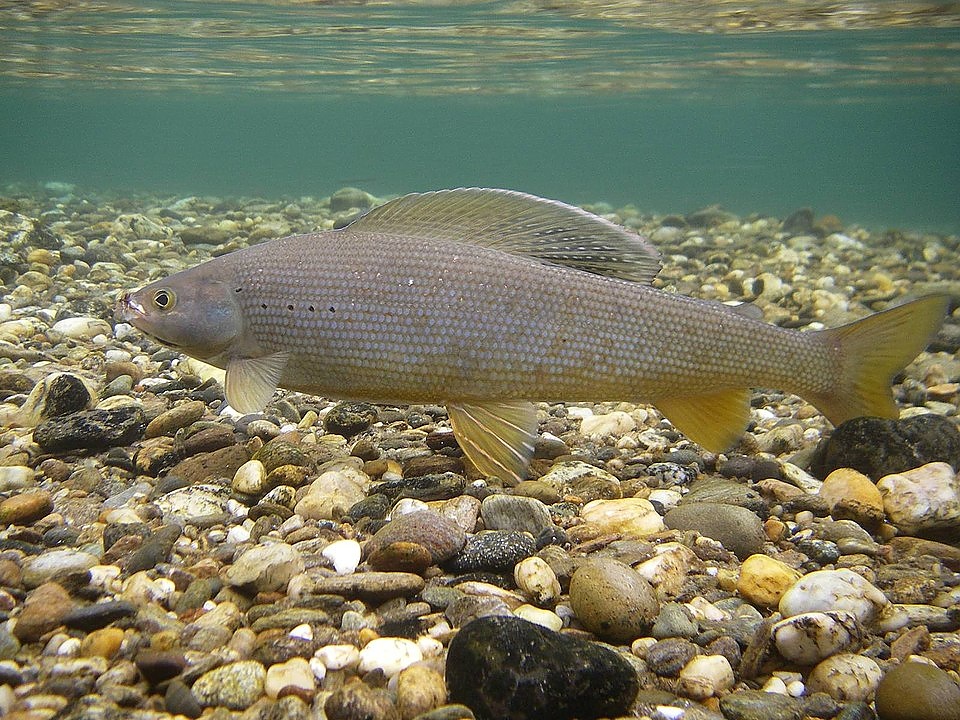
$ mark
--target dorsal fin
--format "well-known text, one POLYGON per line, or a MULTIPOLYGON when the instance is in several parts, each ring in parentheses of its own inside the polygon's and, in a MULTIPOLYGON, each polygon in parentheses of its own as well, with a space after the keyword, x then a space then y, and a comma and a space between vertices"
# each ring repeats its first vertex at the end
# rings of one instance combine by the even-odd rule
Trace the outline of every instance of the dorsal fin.
POLYGON ((405 195, 373 209, 344 228, 343 232, 356 231, 379 232, 483 245, 503 251, 606 276, 645 283, 651 282, 660 269, 659 252, 642 237, 634 232, 577 207, 527 194, 509 190, 478 188, 460 188, 405 195))

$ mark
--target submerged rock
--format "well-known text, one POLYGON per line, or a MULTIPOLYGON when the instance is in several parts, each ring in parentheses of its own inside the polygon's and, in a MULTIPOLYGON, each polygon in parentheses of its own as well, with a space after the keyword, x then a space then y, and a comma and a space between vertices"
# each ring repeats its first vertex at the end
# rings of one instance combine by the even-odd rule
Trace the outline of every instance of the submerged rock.
POLYGON ((484 617, 469 623, 451 641, 446 663, 446 679, 451 701, 469 706, 478 720, 564 720, 568 718, 590 719, 625 714, 638 691, 639 683, 631 665, 615 651, 594 643, 548 630, 538 625, 513 617, 484 617))

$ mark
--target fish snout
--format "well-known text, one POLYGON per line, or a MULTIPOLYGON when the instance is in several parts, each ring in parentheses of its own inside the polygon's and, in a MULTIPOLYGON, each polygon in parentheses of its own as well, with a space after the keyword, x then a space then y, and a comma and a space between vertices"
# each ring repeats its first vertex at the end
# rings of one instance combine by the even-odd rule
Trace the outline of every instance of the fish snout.
POLYGON ((140 304, 135 301, 132 294, 128 291, 123 291, 118 298, 114 311, 114 320, 118 322, 132 322, 137 318, 143 316, 143 310, 140 304))

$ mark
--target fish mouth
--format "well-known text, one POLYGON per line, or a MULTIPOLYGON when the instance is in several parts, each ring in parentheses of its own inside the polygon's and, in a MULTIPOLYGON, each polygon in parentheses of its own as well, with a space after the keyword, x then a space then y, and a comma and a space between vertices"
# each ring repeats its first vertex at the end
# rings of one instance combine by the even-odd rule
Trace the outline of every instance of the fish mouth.
POLYGON ((128 291, 124 291, 118 298, 114 311, 114 319, 118 322, 128 322, 134 325, 137 319, 144 317, 145 313, 143 306, 133 298, 132 294, 128 291))

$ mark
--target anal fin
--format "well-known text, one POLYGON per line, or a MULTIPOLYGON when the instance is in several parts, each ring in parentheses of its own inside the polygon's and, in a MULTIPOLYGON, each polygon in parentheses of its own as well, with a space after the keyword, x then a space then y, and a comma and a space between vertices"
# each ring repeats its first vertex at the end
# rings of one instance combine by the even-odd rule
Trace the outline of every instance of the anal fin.
POLYGON ((717 453, 731 448, 745 430, 749 420, 751 394, 749 389, 730 389, 692 396, 680 396, 658 399, 655 404, 671 423, 685 435, 708 451, 717 453))
POLYGON ((529 462, 533 455, 538 426, 535 406, 528 402, 501 402, 478 404, 449 404, 447 408, 455 437, 469 460, 485 475, 498 477, 513 486, 525 477, 529 462))
POLYGON ((278 386, 280 378, 289 358, 289 353, 281 352, 266 356, 255 358, 239 358, 230 360, 226 368, 225 393, 229 405, 239 412, 244 413, 258 412, 266 406, 278 386))

